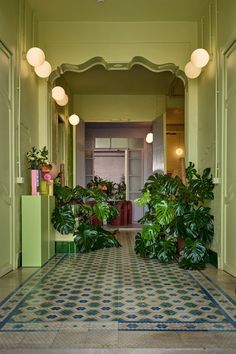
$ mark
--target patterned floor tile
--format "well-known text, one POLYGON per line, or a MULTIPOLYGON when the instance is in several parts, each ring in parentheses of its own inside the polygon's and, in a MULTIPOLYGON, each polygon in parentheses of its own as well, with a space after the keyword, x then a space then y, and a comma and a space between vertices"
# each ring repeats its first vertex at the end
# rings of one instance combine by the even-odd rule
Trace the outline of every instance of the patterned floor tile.
POLYGON ((217 332, 226 331, 236 332, 236 303, 226 295, 200 271, 186 271, 179 268, 177 264, 160 264, 157 260, 144 259, 136 256, 133 245, 134 235, 126 233, 119 236, 123 247, 100 250, 86 254, 74 254, 58 255, 51 260, 4 300, 0 304, 0 332, 13 331, 19 332, 38 331, 54 332, 71 330, 84 332, 105 330, 134 331, 174 332, 179 331, 213 331, 217 332))

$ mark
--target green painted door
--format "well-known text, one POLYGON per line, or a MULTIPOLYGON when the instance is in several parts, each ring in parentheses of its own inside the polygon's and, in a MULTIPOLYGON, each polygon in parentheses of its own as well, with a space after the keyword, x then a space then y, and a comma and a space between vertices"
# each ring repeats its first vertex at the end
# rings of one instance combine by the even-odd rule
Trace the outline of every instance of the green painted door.
POLYGON ((225 164, 224 173, 225 198, 224 199, 225 204, 224 207, 224 218, 225 222, 224 233, 224 269, 229 273, 236 276, 236 239, 235 235, 236 225, 236 171, 235 148, 236 118, 236 45, 233 45, 225 56, 225 99, 225 120, 224 125, 225 129, 224 140, 225 140, 224 147, 225 164))
POLYGON ((12 59, 10 53, 0 40, 0 164, 1 168, 0 179, 0 225, 1 229, 0 236, 0 277, 13 269, 12 254, 12 178, 12 134, 13 130, 12 123, 12 89, 11 85, 12 81, 12 59))

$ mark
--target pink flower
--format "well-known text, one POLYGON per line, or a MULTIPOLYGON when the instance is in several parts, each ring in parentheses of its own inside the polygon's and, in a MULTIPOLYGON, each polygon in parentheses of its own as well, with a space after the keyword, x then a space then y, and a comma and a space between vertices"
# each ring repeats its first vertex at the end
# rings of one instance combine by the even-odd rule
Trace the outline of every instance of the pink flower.
POLYGON ((50 182, 52 178, 50 174, 49 173, 45 173, 43 176, 44 180, 48 181, 49 182, 50 182))

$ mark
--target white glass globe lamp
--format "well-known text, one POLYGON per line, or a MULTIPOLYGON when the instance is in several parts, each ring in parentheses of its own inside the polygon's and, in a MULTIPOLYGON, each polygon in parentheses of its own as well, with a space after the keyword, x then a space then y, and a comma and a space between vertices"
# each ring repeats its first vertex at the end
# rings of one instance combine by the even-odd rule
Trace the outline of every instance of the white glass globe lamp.
POLYGON ((56 100, 56 103, 60 106, 64 106, 68 103, 68 99, 69 100, 67 95, 65 94, 63 99, 61 100, 56 100))
POLYGON ((76 114, 72 114, 69 118, 69 120, 70 124, 75 126, 75 125, 79 124, 80 119, 76 114))
POLYGON ((55 86, 52 90, 52 95, 53 99, 56 99, 54 100, 59 101, 63 99, 65 95, 65 90, 60 86, 55 86))
POLYGON ((152 143, 153 141, 153 133, 148 133, 146 137, 146 142, 148 143, 152 143))
POLYGON ((177 148, 176 151, 175 151, 177 156, 182 156, 183 154, 183 149, 181 148, 177 148))
POLYGON ((43 64, 40 65, 35 67, 34 69, 36 74, 40 77, 43 78, 45 78, 49 77, 49 76, 51 72, 51 66, 49 62, 45 61, 44 60, 43 64))
POLYGON ((201 68, 207 65, 209 61, 210 58, 208 53, 205 49, 201 48, 197 48, 199 49, 194 50, 191 56, 191 60, 192 64, 196 67, 201 68))
POLYGON ((187 77, 191 79, 197 78, 201 73, 201 68, 199 68, 193 65, 193 64, 191 61, 189 62, 185 65, 185 69, 184 70, 187 77))
POLYGON ((45 55, 43 51, 43 50, 37 47, 33 47, 29 49, 26 55, 26 58, 29 64, 33 66, 38 66, 42 64, 45 60, 45 55))

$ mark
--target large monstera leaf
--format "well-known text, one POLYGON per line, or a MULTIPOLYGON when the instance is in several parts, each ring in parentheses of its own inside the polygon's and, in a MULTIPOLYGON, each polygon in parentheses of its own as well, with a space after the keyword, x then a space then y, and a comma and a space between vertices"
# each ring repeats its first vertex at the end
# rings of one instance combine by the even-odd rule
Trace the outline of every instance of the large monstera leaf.
POLYGON ((180 257, 179 262, 180 267, 186 269, 204 269, 206 263, 208 259, 208 255, 206 247, 198 240, 187 239, 185 242, 184 248, 183 249, 180 253, 180 257))
POLYGON ((208 243, 212 240, 214 231, 213 224, 213 219, 209 212, 210 208, 201 206, 197 208, 193 208, 183 216, 183 220, 186 231, 187 234, 192 237, 196 239, 203 239, 201 240, 208 243))
POLYGON ((112 232, 103 229, 102 227, 93 225, 84 224, 80 224, 76 230, 74 234, 75 235, 74 240, 77 246, 77 248, 80 253, 84 253, 100 249, 114 247, 119 247, 121 246, 115 236, 116 231, 112 232))
POLYGON ((75 219, 73 211, 71 205, 63 205, 65 206, 57 207, 55 208, 52 215, 52 222, 55 229, 62 234, 67 234, 72 233, 74 232, 75 224, 75 219))
POLYGON ((160 225, 167 225, 171 223, 174 219, 175 218, 174 205, 173 201, 168 201, 164 200, 159 203, 155 205, 155 209, 157 220, 160 225))

